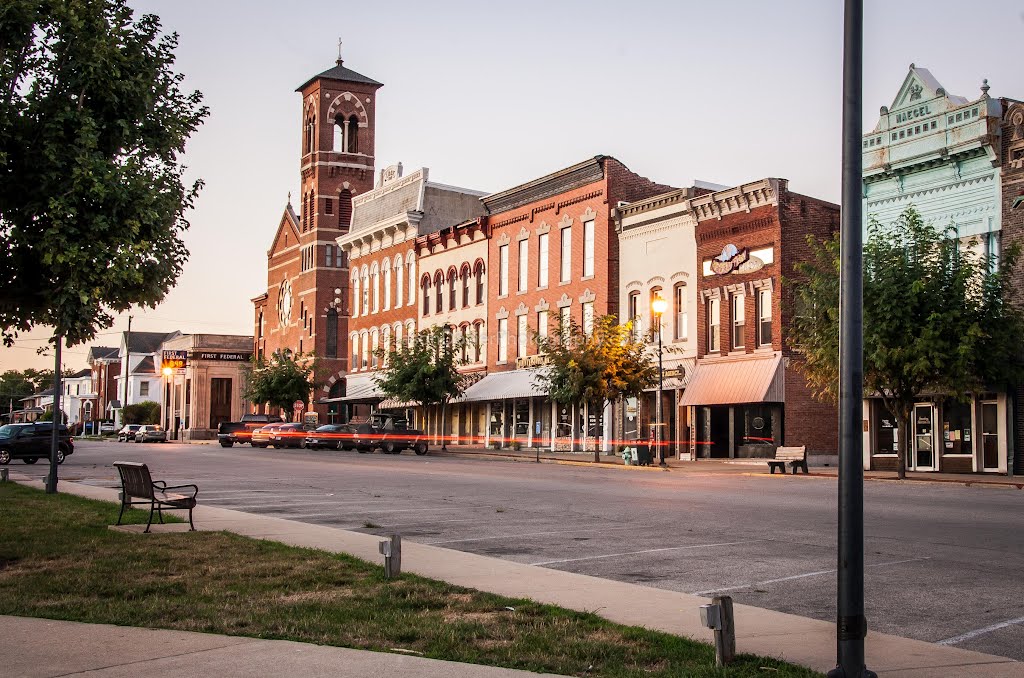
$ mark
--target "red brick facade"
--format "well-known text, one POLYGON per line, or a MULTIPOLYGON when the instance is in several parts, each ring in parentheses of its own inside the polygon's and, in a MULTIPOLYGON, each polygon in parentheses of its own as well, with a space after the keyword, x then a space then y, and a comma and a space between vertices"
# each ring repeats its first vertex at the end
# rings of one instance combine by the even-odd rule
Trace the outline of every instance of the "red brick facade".
MULTIPOLYGON (((347 372, 347 326, 348 266, 335 239, 349 229, 353 196, 371 189, 374 179, 375 96, 381 85, 344 67, 339 58, 337 66, 314 77, 299 88, 303 101, 300 123, 300 149, 301 190, 298 213, 289 203, 268 251, 268 291, 254 299, 254 352, 266 356, 283 349, 307 353, 314 352, 321 362, 321 379, 335 381, 347 372)), ((316 395, 310 409, 325 417, 327 406, 314 402, 330 393, 330 384, 316 395)))
POLYGON ((837 454, 837 413, 834 406, 815 399, 797 365, 799 357, 787 343, 786 334, 792 315, 792 296, 786 286, 794 279, 794 264, 811 259, 811 252, 805 237, 827 238, 839 228, 839 206, 819 200, 789 192, 787 180, 774 179, 743 186, 693 200, 693 209, 698 222, 696 227, 698 270, 698 359, 736 357, 781 353, 784 373, 785 419, 780 443, 786 445, 806 445, 810 453, 837 454), (764 252, 764 266, 748 272, 737 271, 708 275, 707 262, 725 256, 728 246, 734 247, 740 260, 750 253, 764 252), (761 290, 770 290, 772 310, 770 344, 758 335, 759 315, 758 296, 761 290), (733 295, 743 296, 742 348, 733 347, 733 295), (709 304, 711 299, 718 299, 718 350, 709 350, 709 304))

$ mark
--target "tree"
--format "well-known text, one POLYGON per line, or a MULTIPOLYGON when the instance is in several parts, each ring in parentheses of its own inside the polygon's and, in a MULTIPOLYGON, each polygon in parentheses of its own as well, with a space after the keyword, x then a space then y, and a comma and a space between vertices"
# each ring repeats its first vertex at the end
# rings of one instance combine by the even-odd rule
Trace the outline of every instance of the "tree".
MULTIPOLYGON (((878 397, 897 424, 899 452, 897 465, 898 477, 904 478, 914 400, 924 394, 968 400, 971 393, 1018 380, 1023 373, 1018 341, 1024 330, 1024 315, 1010 300, 1012 270, 1020 257, 1017 248, 1007 248, 999 259, 977 253, 972 242, 959 240, 954 229, 925 224, 912 206, 888 227, 871 220, 864 250, 864 386, 867 395, 878 397)), ((838 398, 840 235, 820 243, 809 237, 814 259, 796 266, 797 279, 793 281, 795 316, 789 330, 789 341, 804 359, 798 364, 817 397, 835 402, 838 398)))
POLYGON ((54 327, 54 342, 63 339, 68 347, 92 339, 97 330, 111 326, 112 314, 138 304, 155 307, 175 283, 188 254, 180 236, 189 225, 183 216, 193 203, 202 182, 185 185, 180 157, 187 140, 208 113, 198 92, 186 94, 179 89, 184 76, 172 72, 177 35, 161 35, 159 18, 147 14, 136 21, 125 0, 8 0, 0 6, 0 251, 0 331, 8 346, 19 333, 40 325, 54 327))
POLYGON ((305 404, 309 404, 311 391, 320 384, 317 374, 320 366, 312 353, 293 353, 285 349, 273 353, 269 359, 260 356, 254 358, 252 366, 248 369, 243 392, 245 397, 255 404, 268 404, 291 414, 295 401, 301 401, 305 404))
MULTIPOLYGON (((621 397, 635 397, 657 382, 658 368, 646 355, 646 344, 635 337, 630 323, 619 325, 614 315, 604 315, 595 319, 593 329, 589 334, 579 325, 574 322, 554 328, 548 337, 534 332, 534 340, 538 345, 539 353, 547 358, 547 366, 539 371, 535 379, 549 394, 552 400, 560 404, 575 405, 599 400, 602 406, 621 397)), ((595 462, 599 454, 595 449, 595 462)))
POLYGON ((122 414, 124 424, 158 424, 160 420, 160 404, 153 401, 144 401, 137 404, 126 405, 122 414))
POLYGON ((374 377, 377 384, 388 397, 402 401, 417 403, 425 414, 428 407, 440 405, 442 449, 446 449, 444 425, 448 403, 462 394, 468 379, 459 369, 462 347, 459 340, 455 340, 449 327, 437 326, 416 333, 409 341, 392 351, 385 349, 379 351, 383 366, 374 377))

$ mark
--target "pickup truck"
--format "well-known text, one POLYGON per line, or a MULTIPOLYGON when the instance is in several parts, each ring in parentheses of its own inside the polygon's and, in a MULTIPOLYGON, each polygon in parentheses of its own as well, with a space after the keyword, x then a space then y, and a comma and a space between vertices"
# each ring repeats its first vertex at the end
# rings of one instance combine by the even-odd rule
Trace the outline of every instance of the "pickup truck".
POLYGON ((221 423, 218 427, 218 441, 222 447, 229 448, 236 444, 251 443, 252 431, 268 423, 279 423, 283 420, 279 416, 264 414, 245 414, 239 422, 231 422, 221 423))
POLYGON ((344 442, 344 446, 354 448, 361 452, 369 452, 378 447, 386 454, 400 454, 403 449, 411 449, 418 455, 426 455, 428 450, 427 436, 423 431, 409 428, 407 419, 387 413, 373 413, 364 422, 350 422, 351 439, 344 442))

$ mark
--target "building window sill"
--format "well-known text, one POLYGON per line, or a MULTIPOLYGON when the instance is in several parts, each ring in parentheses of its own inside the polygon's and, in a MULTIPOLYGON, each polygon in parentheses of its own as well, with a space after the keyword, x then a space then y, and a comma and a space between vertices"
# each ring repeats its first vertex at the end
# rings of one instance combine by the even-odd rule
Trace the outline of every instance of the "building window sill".
POLYGON ((507 299, 509 295, 508 294, 504 294, 504 295, 499 294, 497 297, 497 299, 507 299))
POLYGON ((592 274, 590 275, 582 276, 581 281, 587 281, 592 280, 596 277, 592 274))
POLYGON ((536 290, 539 291, 547 290, 549 286, 545 285, 540 285, 538 286, 537 286, 536 290))

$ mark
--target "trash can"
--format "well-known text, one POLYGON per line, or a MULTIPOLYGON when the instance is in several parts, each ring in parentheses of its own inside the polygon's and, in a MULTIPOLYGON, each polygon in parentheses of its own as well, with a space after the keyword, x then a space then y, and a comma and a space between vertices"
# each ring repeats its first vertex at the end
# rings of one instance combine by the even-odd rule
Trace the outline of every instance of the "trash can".
POLYGON ((649 441, 641 440, 637 442, 636 448, 637 452, 636 457, 636 464, 643 466, 647 466, 651 465, 652 457, 651 447, 649 441))

